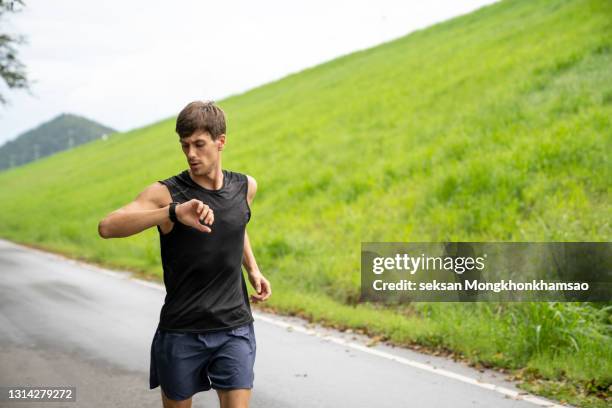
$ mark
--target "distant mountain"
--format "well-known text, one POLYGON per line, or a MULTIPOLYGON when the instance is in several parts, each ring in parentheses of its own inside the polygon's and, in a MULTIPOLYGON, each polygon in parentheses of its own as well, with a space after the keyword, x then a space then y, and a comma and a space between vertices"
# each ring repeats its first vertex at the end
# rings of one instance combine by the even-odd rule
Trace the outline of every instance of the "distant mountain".
POLYGON ((51 120, 42 124, 34 129, 21 134, 17 138, 6 143, 0 147, 0 170, 21 165, 82 144, 115 132, 115 130, 83 117, 71 114, 64 113, 51 120))

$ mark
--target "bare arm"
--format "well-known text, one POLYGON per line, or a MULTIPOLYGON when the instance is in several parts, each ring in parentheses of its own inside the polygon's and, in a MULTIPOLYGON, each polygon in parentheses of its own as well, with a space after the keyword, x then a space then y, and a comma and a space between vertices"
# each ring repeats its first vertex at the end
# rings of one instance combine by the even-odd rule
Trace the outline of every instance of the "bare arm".
POLYGON ((244 245, 243 256, 243 264, 246 270, 249 275, 259 272, 259 268, 256 262, 250 243, 247 231, 245 231, 244 245))
POLYGON ((172 200, 166 187, 158 183, 154 183, 141 192, 132 202, 119 209, 112 212, 99 222, 98 229, 99 235, 103 238, 115 238, 131 236, 155 225, 159 225, 164 221, 168 219, 168 205, 172 200))
MULTIPOLYGON (((257 293, 251 296, 251 300, 255 302, 264 301, 271 296, 272 292, 270 283, 263 275, 260 271, 253 253, 247 231, 245 233, 243 255, 243 265, 247 271, 249 280, 257 293)), ((257 188, 257 184, 255 178, 248 176, 247 201, 251 207, 257 188)))
MULTIPOLYGON (((172 199, 167 187, 156 182, 149 186, 138 195, 134 201, 121 208, 110 213, 99 223, 98 228, 99 235, 104 238, 113 238, 126 237, 140 232, 155 225, 159 225, 169 219, 169 204, 172 199)), ((193 199, 176 206, 176 214, 178 221, 206 233, 210 233, 214 218, 213 210, 200 200, 193 199)))
MULTIPOLYGON (((245 230, 244 244, 243 255, 243 265, 249 275, 259 272, 259 269, 256 262, 249 240, 247 231, 245 230)), ((247 175, 248 180, 247 201, 250 208, 252 205, 252 203, 257 190, 257 185, 256 180, 252 177, 247 175)))

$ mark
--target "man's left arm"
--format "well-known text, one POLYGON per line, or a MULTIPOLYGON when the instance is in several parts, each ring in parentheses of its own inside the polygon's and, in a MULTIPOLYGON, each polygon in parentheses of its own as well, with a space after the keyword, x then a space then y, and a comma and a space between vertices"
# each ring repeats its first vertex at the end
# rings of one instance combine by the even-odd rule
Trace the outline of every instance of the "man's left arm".
MULTIPOLYGON (((264 301, 271 296, 272 292, 270 283, 263 275, 260 271, 255 259, 250 243, 247 231, 245 230, 243 257, 243 265, 247 271, 249 280, 256 293, 251 296, 251 300, 254 302, 264 301)), ((252 207, 252 203, 257 190, 257 184, 255 179, 247 174, 248 181, 247 200, 250 207, 252 207)))

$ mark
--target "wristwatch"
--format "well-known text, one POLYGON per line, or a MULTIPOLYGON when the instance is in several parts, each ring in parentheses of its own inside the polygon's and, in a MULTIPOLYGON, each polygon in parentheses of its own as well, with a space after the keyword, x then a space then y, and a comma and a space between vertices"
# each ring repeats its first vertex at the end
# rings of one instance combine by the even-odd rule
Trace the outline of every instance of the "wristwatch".
POLYGON ((175 210, 176 205, 181 204, 177 202, 171 202, 169 205, 169 217, 172 222, 177 223, 178 221, 175 210))

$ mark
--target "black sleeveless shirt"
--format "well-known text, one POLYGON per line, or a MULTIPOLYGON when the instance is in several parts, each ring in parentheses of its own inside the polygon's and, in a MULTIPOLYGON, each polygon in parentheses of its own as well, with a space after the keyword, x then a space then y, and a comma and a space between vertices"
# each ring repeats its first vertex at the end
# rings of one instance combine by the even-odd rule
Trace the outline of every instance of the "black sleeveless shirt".
POLYGON ((167 186, 174 201, 182 203, 195 198, 210 206, 214 212, 214 221, 211 233, 202 232, 192 227, 176 222, 169 233, 163 234, 158 224, 164 283, 166 287, 165 301, 160 313, 159 328, 172 331, 193 332, 206 332, 236 327, 253 321, 246 284, 242 271, 243 250, 245 230, 251 214, 247 199, 248 181, 246 175, 223 169, 223 186, 217 190, 206 189, 195 182, 191 177, 187 169, 179 174, 159 182, 167 186))

